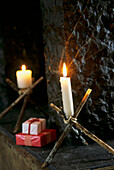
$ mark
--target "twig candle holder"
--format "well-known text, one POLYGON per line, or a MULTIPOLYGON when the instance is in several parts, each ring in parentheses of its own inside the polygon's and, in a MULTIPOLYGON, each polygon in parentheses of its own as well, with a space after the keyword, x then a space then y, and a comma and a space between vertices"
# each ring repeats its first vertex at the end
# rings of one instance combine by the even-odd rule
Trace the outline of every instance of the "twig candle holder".
POLYGON ((36 85, 40 83, 43 79, 43 77, 41 77, 34 83, 33 84, 30 88, 25 89, 21 89, 21 90, 17 88, 17 87, 11 80, 7 79, 6 80, 6 81, 13 89, 19 93, 19 97, 9 106, 2 112, 0 114, 0 119, 4 116, 5 116, 7 112, 11 110, 23 97, 24 99, 24 101, 22 106, 21 111, 18 118, 16 125, 14 129, 14 133, 16 133, 18 130, 20 125, 25 112, 26 106, 29 100, 30 94, 32 93, 32 89, 35 88, 36 85))
POLYGON ((75 127, 77 128, 87 135, 89 137, 100 145, 113 155, 114 155, 114 149, 100 139, 96 136, 90 132, 80 124, 77 122, 77 118, 82 109, 88 98, 90 93, 91 93, 91 89, 88 89, 82 100, 79 105, 79 106, 76 111, 73 117, 71 115, 68 120, 66 120, 65 115, 62 110, 53 104, 51 102, 51 107, 53 107, 59 115, 61 115, 64 121, 67 125, 62 134, 59 138, 57 142, 55 144, 53 148, 45 161, 42 166, 42 168, 44 168, 50 164, 54 157, 56 153, 66 136, 69 132, 73 125, 77 126, 75 127))

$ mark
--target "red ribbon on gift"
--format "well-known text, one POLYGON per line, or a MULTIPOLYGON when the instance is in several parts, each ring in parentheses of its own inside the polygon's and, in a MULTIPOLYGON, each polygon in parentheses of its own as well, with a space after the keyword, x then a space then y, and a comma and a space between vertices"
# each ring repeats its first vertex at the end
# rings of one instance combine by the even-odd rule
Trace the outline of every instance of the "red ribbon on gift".
POLYGON ((34 122, 39 121, 41 124, 41 129, 42 127, 42 120, 41 122, 39 118, 33 118, 27 121, 31 123, 29 123, 28 134, 30 134, 30 125, 34 122))
POLYGON ((25 135, 25 140, 24 141, 25 145, 30 146, 32 146, 31 136, 29 135, 25 135))

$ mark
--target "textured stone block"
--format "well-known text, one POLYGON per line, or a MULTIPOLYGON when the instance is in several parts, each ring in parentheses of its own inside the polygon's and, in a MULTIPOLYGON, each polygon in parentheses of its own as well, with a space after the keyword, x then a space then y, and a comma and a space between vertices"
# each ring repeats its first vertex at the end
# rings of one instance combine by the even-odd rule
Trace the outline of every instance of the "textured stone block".
MULTIPOLYGON (((61 70, 63 61, 67 63, 68 70, 68 74, 71 78, 72 84, 72 88, 75 108, 77 108, 84 94, 89 87, 93 90, 87 102, 79 116, 78 120, 91 131, 103 138, 112 138, 109 133, 112 133, 113 125, 112 121, 113 117, 113 111, 112 107, 113 99, 112 95, 113 81, 113 65, 114 63, 112 57, 113 57, 112 36, 112 4, 111 0, 107 2, 101 1, 88 1, 87 3, 82 0, 80 1, 65 0, 61 1, 47 0, 49 1, 41 0, 43 8, 42 7, 43 19, 43 30, 44 46, 46 69, 46 77, 48 81, 47 85, 48 99, 49 104, 52 102, 60 107, 62 106, 60 85, 59 80, 61 74, 61 70)), ((50 119, 54 122, 56 118, 56 124, 59 128, 60 131, 64 129, 64 126, 58 116, 53 114, 50 119)))

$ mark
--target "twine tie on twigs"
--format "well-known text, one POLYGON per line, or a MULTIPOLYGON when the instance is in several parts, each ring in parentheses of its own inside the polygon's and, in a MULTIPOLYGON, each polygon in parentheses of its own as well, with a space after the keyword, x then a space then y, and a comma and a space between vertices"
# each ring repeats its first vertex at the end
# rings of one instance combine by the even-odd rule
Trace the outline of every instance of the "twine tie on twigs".
POLYGON ((80 124, 77 122, 77 118, 88 98, 90 93, 91 93, 91 89, 88 89, 86 93, 80 103, 73 117, 71 115, 67 121, 66 118, 66 117, 63 111, 52 103, 51 104, 50 106, 54 108, 59 115, 63 118, 64 123, 68 124, 67 125, 62 134, 59 138, 57 142, 55 144, 53 148, 48 156, 42 166, 42 168, 44 168, 50 164, 54 157, 56 153, 63 141, 66 136, 74 124, 76 127, 77 128, 84 133, 89 137, 100 145, 113 155, 114 155, 114 149, 100 139, 96 136, 90 132, 80 124))

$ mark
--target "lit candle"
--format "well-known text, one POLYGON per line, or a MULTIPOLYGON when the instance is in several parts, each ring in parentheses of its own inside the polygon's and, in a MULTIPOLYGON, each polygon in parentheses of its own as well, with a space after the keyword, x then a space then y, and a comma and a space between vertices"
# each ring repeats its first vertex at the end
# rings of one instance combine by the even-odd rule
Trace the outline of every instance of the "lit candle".
POLYGON ((32 84, 32 71, 30 70, 26 70, 26 66, 24 65, 22 65, 22 70, 18 70, 16 73, 17 81, 18 88, 27 88, 31 86, 32 84))
POLYGON ((62 92, 63 107, 65 113, 67 117, 68 118, 70 117, 68 116, 73 116, 74 114, 73 100, 72 95, 71 84, 70 77, 66 77, 67 75, 67 71, 65 63, 63 65, 63 76, 65 77, 60 77, 60 80, 62 92))

